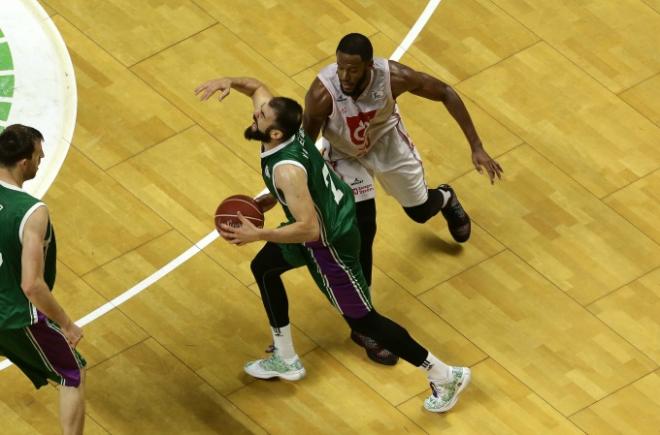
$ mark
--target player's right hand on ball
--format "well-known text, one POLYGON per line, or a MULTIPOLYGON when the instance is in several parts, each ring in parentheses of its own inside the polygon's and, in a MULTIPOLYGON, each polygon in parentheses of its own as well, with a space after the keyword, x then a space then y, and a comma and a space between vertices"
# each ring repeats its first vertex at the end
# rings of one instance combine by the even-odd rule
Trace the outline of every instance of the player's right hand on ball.
POLYGON ((227 78, 216 79, 210 80, 197 86, 194 91, 196 96, 201 94, 200 99, 201 101, 205 101, 209 99, 215 92, 219 92, 218 99, 220 102, 230 93, 231 85, 231 80, 227 78))

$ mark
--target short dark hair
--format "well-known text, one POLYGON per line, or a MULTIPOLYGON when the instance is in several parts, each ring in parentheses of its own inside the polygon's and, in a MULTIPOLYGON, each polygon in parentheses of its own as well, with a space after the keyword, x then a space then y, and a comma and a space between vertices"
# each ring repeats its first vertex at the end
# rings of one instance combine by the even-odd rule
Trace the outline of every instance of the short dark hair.
POLYGON ((275 119, 272 127, 281 130, 283 133, 283 140, 287 140, 299 130, 302 122, 302 116, 303 110, 300 104, 294 100, 286 97, 275 97, 270 100, 269 105, 275 112, 275 119))
POLYGON ((19 124, 13 124, 4 129, 0 135, 0 165, 7 167, 13 166, 22 159, 30 159, 34 153, 35 147, 38 141, 43 141, 43 135, 35 128, 19 124))
POLYGON ((339 43, 336 52, 340 52, 351 55, 359 55, 363 62, 367 62, 373 60, 373 47, 369 39, 364 35, 357 33, 351 33, 344 36, 339 43))

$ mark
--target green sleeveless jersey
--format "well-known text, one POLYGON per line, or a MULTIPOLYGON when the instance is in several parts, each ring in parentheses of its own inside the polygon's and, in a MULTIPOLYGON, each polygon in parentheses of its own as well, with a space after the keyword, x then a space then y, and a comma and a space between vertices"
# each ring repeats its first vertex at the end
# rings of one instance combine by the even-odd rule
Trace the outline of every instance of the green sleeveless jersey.
POLYGON ((270 150, 262 151, 261 156, 262 175, 266 185, 271 194, 276 197, 282 206, 290 223, 295 222, 281 191, 276 188, 277 180, 274 180, 275 167, 282 164, 292 164, 304 169, 307 174, 307 185, 320 220, 321 228, 321 240, 326 244, 331 243, 339 237, 349 232, 353 226, 357 226, 354 197, 351 187, 340 179, 327 165, 311 139, 300 129, 291 139, 270 150))
MULTIPOLYGON (((37 311, 27 298, 21 288, 21 271, 22 233, 28 217, 44 203, 15 186, 0 181, 0 330, 21 328, 36 323, 37 319, 37 311)), ((44 279, 50 290, 54 286, 56 271, 56 245, 54 233, 52 226, 49 222, 45 240, 45 250, 44 279)))

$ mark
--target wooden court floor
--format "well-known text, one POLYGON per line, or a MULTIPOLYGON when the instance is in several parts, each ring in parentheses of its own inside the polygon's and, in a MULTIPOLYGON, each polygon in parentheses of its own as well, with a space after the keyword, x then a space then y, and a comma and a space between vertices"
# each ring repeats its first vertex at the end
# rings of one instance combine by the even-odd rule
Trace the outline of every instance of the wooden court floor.
MULTIPOLYGON (((392 198, 379 194, 373 294, 377 308, 406 326, 411 334, 449 364, 471 366, 474 381, 447 415, 432 415, 421 408, 428 389, 423 373, 403 362, 394 367, 376 366, 348 339, 348 330, 302 269, 287 276, 295 343, 309 374, 298 383, 255 381, 242 372, 244 362, 262 356, 271 334, 248 266, 259 245, 236 248, 218 240, 125 304, 88 325, 80 349, 89 362, 87 434, 333 433, 554 434, 659 434, 660 425, 660 0, 444 0, 401 62, 450 82, 464 98, 486 147, 505 168, 504 180, 492 186, 472 168, 466 141, 442 105, 406 95, 399 100, 406 124, 424 159, 429 184, 452 183, 473 220, 473 238, 461 247, 452 242, 441 216, 422 226, 410 222, 392 198)), ((354 30, 369 35, 379 56, 390 57, 426 5, 426 0, 41 0, 70 49, 78 84, 78 119, 72 146, 61 172, 46 196, 58 234, 59 270, 56 297, 78 319, 152 274, 213 230, 212 213, 222 197, 261 190, 257 147, 241 137, 250 120, 250 100, 237 94, 222 102, 199 103, 191 90, 202 81, 224 75, 255 75, 277 92, 301 100, 318 69, 332 61, 338 38, 354 30)), ((56 389, 34 390, 14 366, 0 373, 2 434, 57 434, 56 389)), ((277 225, 283 217, 279 211, 267 215, 267 225, 277 225)))

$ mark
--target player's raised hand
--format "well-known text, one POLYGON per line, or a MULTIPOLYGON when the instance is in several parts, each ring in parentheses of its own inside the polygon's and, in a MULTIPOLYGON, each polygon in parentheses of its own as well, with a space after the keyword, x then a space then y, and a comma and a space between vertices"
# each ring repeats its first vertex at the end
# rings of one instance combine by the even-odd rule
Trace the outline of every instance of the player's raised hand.
POLYGON ((214 93, 219 92, 218 100, 221 101, 230 93, 231 87, 231 80, 227 78, 220 78, 216 79, 210 80, 197 86, 194 91, 195 95, 199 95, 201 101, 205 101, 209 99, 214 93))
POLYGON ((499 163, 490 157, 486 151, 482 149, 478 149, 472 153, 472 160, 474 165, 476 169, 479 173, 483 173, 483 169, 485 168, 488 174, 491 184, 493 184, 496 177, 501 180, 501 175, 503 170, 499 163))

